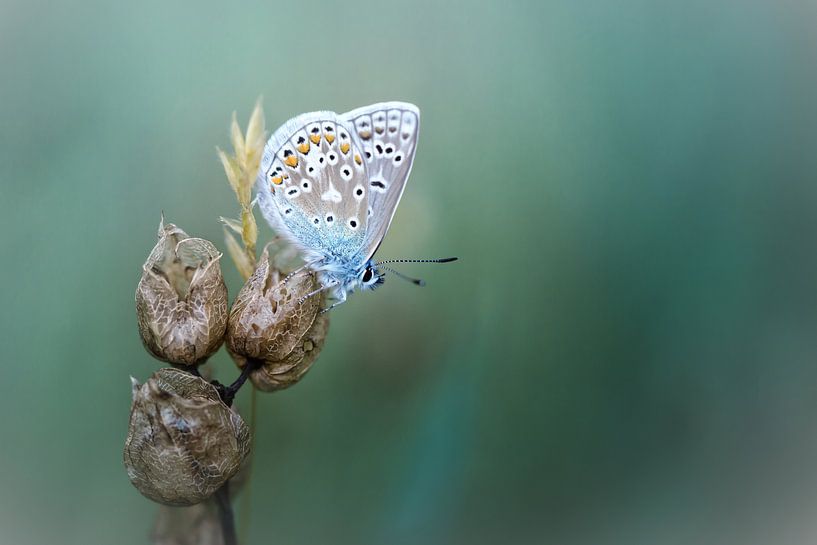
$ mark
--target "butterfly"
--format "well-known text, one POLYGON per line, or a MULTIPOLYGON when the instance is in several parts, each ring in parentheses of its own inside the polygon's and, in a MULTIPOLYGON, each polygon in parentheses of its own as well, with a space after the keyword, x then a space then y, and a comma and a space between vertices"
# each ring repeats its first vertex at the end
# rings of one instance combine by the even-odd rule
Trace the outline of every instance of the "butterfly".
POLYGON ((274 230, 300 251, 308 268, 318 273, 320 288, 306 297, 327 290, 334 301, 330 308, 344 302, 348 294, 356 289, 371 290, 384 283, 384 268, 421 286, 423 281, 408 278, 384 265, 395 262, 449 262, 457 258, 426 260, 395 260, 377 263, 372 259, 388 230, 406 185, 415 156, 420 126, 420 111, 414 104, 400 102, 385 102, 362 107, 343 114, 321 111, 302 114, 288 121, 271 136, 265 147, 257 181, 258 205, 264 217, 274 230))

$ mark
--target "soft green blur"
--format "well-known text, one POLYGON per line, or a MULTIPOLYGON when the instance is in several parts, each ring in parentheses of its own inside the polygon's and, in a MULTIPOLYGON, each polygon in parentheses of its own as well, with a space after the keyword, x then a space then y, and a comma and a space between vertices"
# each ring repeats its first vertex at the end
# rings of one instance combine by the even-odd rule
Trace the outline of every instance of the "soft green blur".
MULTIPOLYGON (((0 407, 0 544, 145 544, 156 508, 130 486, 121 459, 130 402, 129 374, 143 380, 158 367, 137 337, 133 296, 141 265, 153 244, 161 212, 191 234, 225 245, 217 217, 238 211, 214 150, 229 145, 227 126, 234 109, 244 125, 257 95, 263 95, 269 131, 301 111, 344 110, 381 100, 410 100, 422 108, 422 135, 412 177, 379 258, 461 257, 456 264, 405 266, 402 271, 428 280, 422 290, 393 277, 375 294, 358 294, 333 312, 328 345, 307 378, 290 390, 260 397, 249 544, 557 544, 815 543, 817 536, 817 5, 811 0, 576 1, 266 2, 3 2, 0 6, 0 282, 2 286, 0 407)), ((238 373, 222 350, 213 361, 217 378, 228 382, 238 373)), ((231 297, 240 289, 240 277, 224 261, 231 297)))

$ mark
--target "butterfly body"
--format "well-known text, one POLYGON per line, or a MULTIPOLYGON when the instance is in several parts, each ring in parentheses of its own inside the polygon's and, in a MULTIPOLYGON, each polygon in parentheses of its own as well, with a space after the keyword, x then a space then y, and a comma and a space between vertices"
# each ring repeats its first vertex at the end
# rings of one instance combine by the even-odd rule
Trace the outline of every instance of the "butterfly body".
POLYGON ((419 129, 419 111, 415 105, 399 102, 386 102, 360 108, 341 115, 326 111, 303 114, 288 121, 272 135, 265 148, 257 183, 260 210, 271 226, 300 250, 308 268, 318 273, 322 289, 330 292, 337 304, 345 301, 347 293, 360 289, 373 289, 384 282, 372 258, 387 231, 406 184, 414 157, 419 129))

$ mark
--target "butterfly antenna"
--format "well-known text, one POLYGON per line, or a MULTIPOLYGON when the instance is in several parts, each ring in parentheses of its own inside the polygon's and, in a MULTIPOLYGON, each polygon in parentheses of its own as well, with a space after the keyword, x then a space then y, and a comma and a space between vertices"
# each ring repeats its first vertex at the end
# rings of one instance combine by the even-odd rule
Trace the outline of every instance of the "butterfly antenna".
POLYGON ((383 261, 375 263, 377 266, 394 263, 444 263, 453 262, 459 259, 456 257, 447 257, 449 258, 431 259, 396 259, 383 261))
POLYGON ((386 266, 382 266, 382 268, 393 273, 398 277, 419 286, 425 286, 425 281, 421 279, 416 279, 403 274, 391 268, 386 266))

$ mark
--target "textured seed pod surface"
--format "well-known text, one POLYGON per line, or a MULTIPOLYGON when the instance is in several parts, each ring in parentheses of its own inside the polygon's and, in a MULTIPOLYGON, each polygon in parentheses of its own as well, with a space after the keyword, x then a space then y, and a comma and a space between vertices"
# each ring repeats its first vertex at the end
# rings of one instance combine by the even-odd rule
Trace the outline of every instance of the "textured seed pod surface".
POLYGON ((323 299, 320 295, 307 296, 320 287, 315 273, 305 270, 292 275, 286 283, 282 282, 285 275, 270 264, 268 252, 265 248, 254 273, 248 280, 239 294, 231 310, 227 333, 227 347, 239 367, 243 367, 249 359, 262 360, 264 365, 249 375, 254 385, 263 391, 271 391, 292 385, 302 377, 316 359, 323 345, 328 329, 328 315, 320 313, 323 299))
POLYGON ((159 231, 159 240, 143 266, 143 272, 136 291, 136 305, 140 336, 147 350, 160 360, 179 365, 197 365, 203 362, 218 349, 223 340, 228 318, 227 289, 223 279, 219 263, 221 255, 210 242, 189 236, 175 225, 161 223, 159 231))
MULTIPOLYGON (((295 384, 307 373, 317 358, 324 344, 329 325, 329 319, 327 314, 321 314, 315 320, 311 328, 307 331, 289 354, 279 361, 268 360, 250 375, 250 379, 257 388, 263 391, 273 391, 283 389, 295 384)), ((247 361, 238 360, 238 365, 243 368, 247 361)))
POLYGON ((176 369, 160 369, 142 385, 134 384, 133 399, 128 436, 125 443, 124 461, 130 480, 141 493, 152 500, 168 505, 192 505, 209 497, 230 478, 235 475, 250 449, 250 431, 239 415, 222 402, 215 387, 199 377, 176 369))

